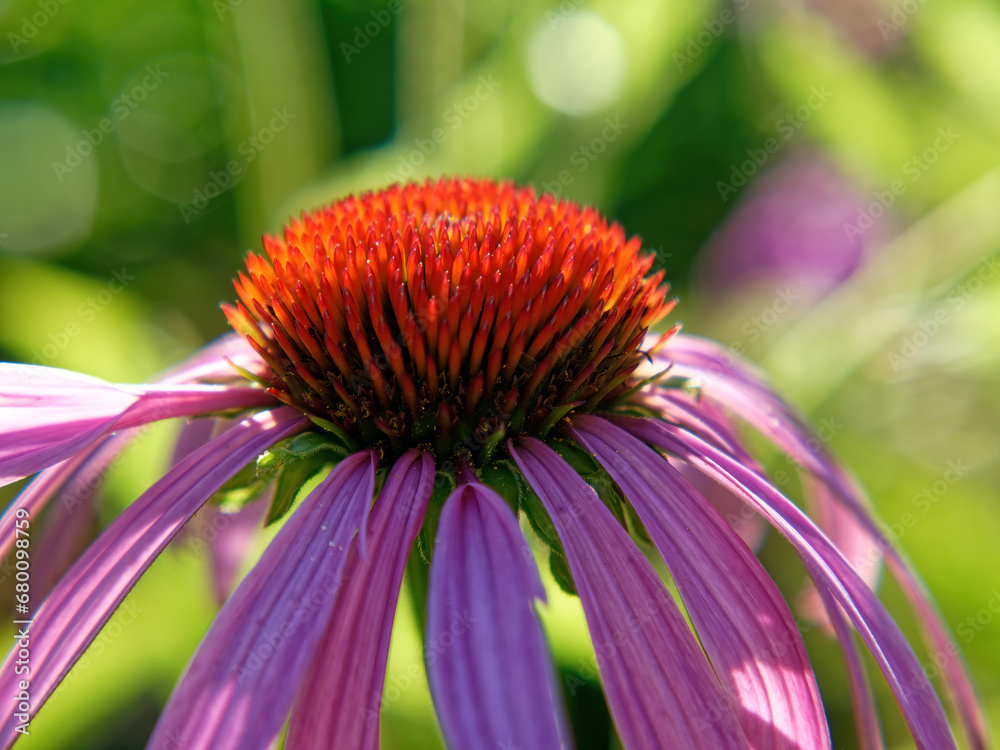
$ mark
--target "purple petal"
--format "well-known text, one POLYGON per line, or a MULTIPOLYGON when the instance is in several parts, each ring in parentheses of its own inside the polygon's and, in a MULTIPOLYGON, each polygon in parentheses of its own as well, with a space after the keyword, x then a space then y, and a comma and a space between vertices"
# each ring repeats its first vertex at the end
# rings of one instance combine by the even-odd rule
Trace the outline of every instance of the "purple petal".
MULTIPOLYGON (((852 513, 834 497, 829 485, 810 474, 803 474, 802 479, 805 495, 810 513, 818 525, 847 559, 870 588, 876 590, 881 568, 882 554, 878 546, 864 528, 860 526, 852 513)), ((831 626, 823 599, 811 583, 799 598, 798 604, 800 612, 812 621, 827 628, 831 626)))
MULTIPOLYGON (((32 691, 31 714, 37 711, 144 572, 179 529, 225 481, 267 447, 303 426, 304 421, 298 412, 285 408, 255 415, 188 457, 127 508, 79 559, 38 610, 31 629, 32 691)), ((20 677, 15 674, 16 653, 9 654, 0 671, 0 699, 12 703, 20 677)), ((14 721, 8 712, 0 737, 0 746, 7 748, 19 735, 14 730, 14 721)))
POLYGON ((829 487, 829 492, 823 497, 813 497, 821 503, 835 503, 832 510, 821 514, 821 521, 828 520, 834 525, 824 528, 838 547, 850 551, 849 561, 860 562, 859 572, 871 586, 878 580, 880 556, 883 552, 890 571, 917 613, 920 626, 933 653, 940 656, 946 685, 972 747, 976 750, 989 746, 989 733, 969 671, 944 620, 913 566, 879 527, 862 492, 825 449, 822 443, 787 404, 775 395, 748 365, 714 342, 690 336, 677 335, 657 357, 678 362, 673 374, 693 376, 704 384, 702 395, 740 416, 829 487))
POLYGON ((302 750, 334 748, 373 749, 378 747, 379 718, 391 631, 407 558, 422 524, 434 482, 434 462, 429 454, 411 450, 397 461, 373 508, 367 529, 370 564, 363 561, 357 544, 352 545, 344 573, 345 583, 337 600, 335 612, 312 660, 312 665, 300 689, 292 712, 286 746, 302 750))
POLYGON ((193 657, 160 718, 148 748, 170 750, 180 746, 245 749, 267 747, 279 733, 332 614, 350 544, 372 500, 376 455, 364 450, 345 459, 302 502, 220 612, 193 657))
POLYGON ((518 447, 508 447, 524 475, 553 520, 566 554, 592 637, 607 701, 623 744, 628 750, 673 748, 747 748, 747 744, 730 705, 705 656, 667 590, 645 558, 589 485, 553 450, 537 440, 528 438, 518 447))
POLYGON ((573 419, 572 436, 596 457, 625 494, 652 538, 675 582, 698 635, 736 710, 745 735, 753 747, 784 748, 825 748, 831 745, 818 688, 799 632, 781 594, 752 553, 697 492, 662 456, 623 430, 598 417, 582 416, 573 419))
POLYGON ((138 401, 138 396, 99 379, 61 369, 0 363, 0 435, 4 436, 0 451, 0 486, 8 484, 63 460, 89 445, 114 425, 120 414, 138 401))
POLYGON ((851 691, 851 697, 856 726, 859 750, 884 750, 884 743, 877 709, 858 643, 842 609, 828 589, 822 587, 815 589, 828 613, 827 617, 843 652, 851 691))
POLYGON ((805 514, 765 480, 704 440, 675 426, 649 419, 618 420, 630 432, 645 441, 698 467, 743 498, 773 525, 796 547, 819 586, 828 586, 865 641, 883 672, 919 747, 928 750, 942 750, 956 747, 944 710, 919 662, 898 627, 869 588, 839 551, 805 514))
MULTIPOLYGON (((67 493, 74 498, 85 483, 97 483, 117 456, 117 450, 108 454, 103 446, 110 444, 122 448, 140 432, 128 432, 129 439, 107 438, 99 444, 90 446, 86 451, 52 466, 27 485, 0 520, 0 559, 8 554, 14 541, 14 513, 17 507, 24 507, 34 518, 55 493, 67 493)), ((217 379, 232 378, 235 373, 230 361, 254 372, 259 372, 263 363, 243 337, 231 332, 217 339, 159 378, 158 383, 184 383, 199 379, 217 379)), ((37 369, 32 366, 10 364, 14 377, 24 386, 29 385, 33 378, 52 369, 46 368, 37 369)))
MULTIPOLYGON (((72 565, 94 536, 94 508, 99 489, 104 479, 126 446, 138 437, 139 430, 130 430, 105 437, 82 454, 84 459, 76 471, 72 471, 59 490, 59 502, 49 509, 44 519, 44 524, 33 545, 39 552, 32 565, 32 595, 37 601, 47 595, 58 580, 72 565)), ((18 507, 26 509, 33 518, 37 516, 30 504, 33 494, 26 490, 18 497, 9 510, 13 515, 18 507)), ((12 531, 10 545, 14 541, 12 531)))
POLYGON ((19 508, 26 510, 31 518, 36 518, 54 495, 64 491, 71 501, 84 493, 83 488, 102 475, 118 453, 109 456, 102 450, 105 445, 112 443, 117 447, 124 443, 125 437, 116 435, 108 437, 77 454, 43 471, 30 481, 7 508, 0 520, 0 559, 6 557, 14 546, 16 514, 19 508))
POLYGON ((213 412, 277 405, 277 401, 263 389, 232 386, 190 385, 134 386, 115 385, 83 374, 52 368, 0 363, 0 433, 5 439, 0 452, 0 487, 48 467, 71 456, 91 444, 106 432, 138 426, 155 420, 213 412))
POLYGON ((427 605, 426 656, 429 681, 439 721, 449 747, 490 750, 500 747, 557 748, 570 745, 561 735, 562 699, 533 601, 546 599, 531 552, 519 527, 515 513, 495 492, 478 483, 460 485, 447 499, 441 514, 431 566, 427 605))

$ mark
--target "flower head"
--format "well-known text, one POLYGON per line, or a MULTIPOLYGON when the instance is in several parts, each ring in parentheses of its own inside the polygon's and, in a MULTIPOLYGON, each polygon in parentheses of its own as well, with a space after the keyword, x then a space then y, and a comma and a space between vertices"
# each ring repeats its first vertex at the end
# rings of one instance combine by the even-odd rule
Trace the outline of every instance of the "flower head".
MULTIPOLYGON (((0 520, 0 545, 10 550, 18 523, 60 496, 92 499, 94 482, 143 425, 163 418, 192 417, 181 432, 174 466, 105 530, 67 572, 32 615, 32 702, 0 729, 0 744, 9 747, 153 560, 208 501, 221 498, 252 520, 282 521, 281 530, 220 610, 160 718, 149 747, 268 748, 288 723, 286 747, 377 747, 389 639, 404 574, 426 581, 426 668, 442 732, 450 748, 568 748, 574 743, 535 604, 546 597, 520 517, 526 519, 564 589, 580 596, 608 705, 624 748, 829 748, 830 739, 815 677, 789 607, 747 543, 746 518, 768 523, 785 536, 804 561, 828 625, 842 646, 856 707, 860 746, 881 748, 880 727, 856 640, 865 644, 888 683, 920 748, 956 747, 944 709, 913 650, 871 589, 883 557, 923 623, 969 743, 979 749, 989 744, 980 709, 958 651, 913 571, 874 521, 859 489, 788 406, 751 370, 713 342, 675 333, 651 333, 672 305, 639 242, 589 209, 488 180, 441 180, 346 199, 291 223, 282 239, 265 238, 266 258, 251 254, 236 283, 239 302, 225 311, 238 334, 224 338, 151 385, 120 386, 59 370, 0 364, 0 476, 6 483, 38 472, 0 520), (787 499, 743 445, 738 423, 749 423, 800 464, 815 519, 787 499), (677 586, 678 604, 634 539, 655 546, 677 586), (732 526, 719 510, 735 502, 749 510, 732 526), (296 498, 307 479, 316 489, 296 498)), ((14 701, 19 686, 14 651, 0 670, 0 697, 14 701)), ((223 591, 232 573, 233 541, 213 551, 223 591)))
POLYGON ((329 421, 363 445, 387 444, 396 450, 429 443, 441 458, 470 444, 495 446, 505 435, 542 434, 570 410, 594 411, 620 396, 643 356, 639 349, 646 331, 669 311, 662 271, 646 278, 654 257, 641 253, 638 237, 627 240, 620 225, 610 224, 594 210, 488 180, 444 180, 437 183, 414 184, 347 199, 291 222, 282 238, 264 237, 267 258, 251 253, 235 285, 241 302, 224 308, 231 323, 271 367, 270 391, 280 400, 329 421))

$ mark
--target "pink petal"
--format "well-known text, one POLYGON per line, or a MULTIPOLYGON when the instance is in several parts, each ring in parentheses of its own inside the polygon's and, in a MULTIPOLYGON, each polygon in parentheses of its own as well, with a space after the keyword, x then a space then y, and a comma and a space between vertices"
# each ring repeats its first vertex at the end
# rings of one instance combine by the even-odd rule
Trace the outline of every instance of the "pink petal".
POLYGON ((260 388, 229 385, 192 385, 182 384, 158 386, 118 386, 140 393, 140 399, 124 412, 115 424, 115 429, 123 429, 175 417, 186 417, 227 411, 279 406, 279 402, 265 390, 260 388))
MULTIPOLYGON (((882 553, 866 530, 860 526, 852 513, 835 497, 827 484, 810 474, 803 474, 802 480, 810 514, 821 528, 870 587, 875 591, 881 570, 882 553)), ((799 610, 812 621, 827 628, 832 627, 822 597, 813 585, 809 585, 799 599, 799 610)))
POLYGON ((0 454, 0 486, 6 485, 65 459, 92 443, 114 425, 120 415, 138 400, 138 396, 99 379, 61 369, 0 363, 0 435, 4 436, 0 454))
MULTIPOLYGON (((101 446, 110 441, 122 449, 130 440, 112 437, 97 445, 92 445, 82 454, 77 454, 46 470, 28 484, 0 520, 0 559, 8 554, 14 542, 14 513, 17 508, 25 508, 34 518, 54 494, 63 492, 75 498, 82 481, 97 482, 117 457, 117 453, 107 454, 101 446)), ((234 332, 217 339, 159 378, 158 383, 184 383, 199 379, 217 379, 234 378, 235 372, 230 361, 254 372, 259 371, 264 364, 243 337, 234 332)), ((10 364, 15 380, 20 380, 22 386, 29 386, 32 381, 53 369, 10 364)), ((70 373, 72 379, 77 380, 78 373, 70 373)), ((129 432, 130 439, 141 433, 129 432)))
POLYGON ((879 561, 883 552, 890 571, 904 592, 918 616, 918 621, 932 652, 940 658, 946 686, 973 750, 989 747, 989 732, 967 667, 944 620, 913 566, 879 527, 862 492, 825 449, 822 442, 785 402, 776 396, 750 367, 714 342, 689 336, 676 336, 659 356, 677 361, 673 374, 691 376, 702 381, 704 395, 747 421, 826 485, 830 492, 813 498, 817 505, 835 503, 820 519, 833 525, 824 528, 838 548, 846 550, 868 584, 874 587, 880 568, 879 561))
POLYGON ((193 748, 266 748, 279 733, 332 614, 351 542, 372 501, 376 455, 364 450, 345 459, 302 502, 220 612, 193 657, 160 718, 148 748, 173 750, 180 744, 193 748))
POLYGON ((624 746, 630 750, 673 748, 697 749, 744 748, 748 746, 730 705, 705 656, 667 590, 642 554, 589 485, 554 451, 536 439, 527 438, 518 447, 508 446, 520 469, 552 518, 565 551, 592 637, 608 704, 624 746))
POLYGON ((286 747, 302 750, 336 748, 377 749, 379 734, 379 718, 390 638, 399 593, 408 556, 421 526, 434 483, 434 462, 429 454, 412 450, 396 461, 372 511, 367 528, 369 564, 362 559, 357 544, 352 545, 344 573, 345 584, 337 600, 335 613, 322 637, 292 710, 286 747))
POLYGON ((496 493, 479 483, 461 484, 447 499, 441 514, 431 566, 427 605, 426 656, 428 676, 438 718, 449 747, 488 750, 505 747, 558 748, 569 744, 560 734, 564 725, 562 699, 533 601, 545 597, 531 551, 520 529, 514 512, 496 493))
POLYGON ((928 750, 940 750, 957 747, 940 702, 919 662, 898 627, 869 588, 839 551, 805 514, 765 480, 704 440, 673 425, 649 419, 620 420, 628 431, 645 441, 700 468, 732 491, 739 494, 778 529, 797 549, 818 586, 828 586, 869 647, 884 674, 919 747, 928 750))
POLYGON ((74 498, 83 497, 85 493, 84 488, 102 476, 114 459, 114 455, 109 455, 101 449, 112 442, 118 448, 126 438, 117 436, 108 437, 90 446, 83 451, 43 471, 30 481, 7 508, 0 520, 0 559, 6 557, 14 546, 16 513, 20 509, 26 510, 31 518, 36 518, 54 495, 65 493, 70 499, 70 503, 75 505, 74 498))
MULTIPOLYGON (((145 570, 169 542, 173 535, 230 476, 270 445, 304 426, 300 413, 284 408, 255 415, 185 459, 126 509, 92 545, 54 589, 38 611, 31 629, 31 714, 36 713, 145 570)), ((16 652, 10 653, 0 670, 0 699, 12 704, 20 677, 15 674, 16 652)), ((0 746, 8 748, 19 735, 14 730, 14 721, 9 712, 0 735, 0 746)))
POLYGON ((843 610, 829 590, 824 587, 815 588, 826 609, 831 626, 844 654, 856 726, 859 750, 885 750, 878 713, 871 687, 863 661, 863 657, 853 631, 843 610))
POLYGON ((700 639, 735 708, 744 733, 754 748, 829 748, 830 742, 823 706, 798 628, 776 586, 751 552, 687 481, 659 454, 623 430, 598 417, 582 416, 573 419, 572 436, 594 455, 626 495, 659 550, 675 582, 700 639))
MULTIPOLYGON (((38 552, 32 565, 32 597, 39 601, 49 593, 58 580, 72 565, 96 534, 94 507, 98 492, 106 476, 125 447, 137 437, 138 430, 130 430, 105 437, 83 453, 84 459, 79 468, 70 475, 59 491, 59 502, 50 507, 44 519, 44 524, 32 545, 38 552)), ((18 497, 11 510, 17 507, 27 508, 30 495, 26 490, 18 497)), ((38 517, 30 510, 31 517, 38 517)), ((13 535, 9 543, 13 544, 13 535)))
MULTIPOLYGON (((688 336, 679 336, 680 342, 672 340, 660 357, 677 358, 673 373, 703 383, 702 395, 709 403, 729 410, 749 423, 810 472, 829 486, 830 491, 822 494, 815 492, 811 494, 820 527, 857 568, 859 574, 874 588, 881 570, 881 549, 848 514, 837 511, 839 493, 857 495, 856 489, 824 447, 822 442, 798 416, 790 406, 779 398, 747 364, 735 358, 716 343, 688 336)), ((807 486, 807 490, 818 490, 815 483, 807 486)))
MULTIPOLYGON (((642 394, 642 401, 669 420, 681 425, 725 451, 749 468, 764 476, 765 471, 743 446, 735 430, 721 410, 706 400, 699 400, 674 389, 652 388, 642 394)), ((711 503, 752 549, 759 550, 766 536, 769 525, 739 498, 695 469, 678 461, 678 468, 688 481, 711 503)))
POLYGON ((0 363, 0 433, 5 438, 0 453, 0 486, 11 483, 70 457, 113 429, 124 429, 171 417, 277 405, 277 401, 262 389, 234 386, 189 385, 139 386, 116 385, 78 373, 52 368, 0 363))

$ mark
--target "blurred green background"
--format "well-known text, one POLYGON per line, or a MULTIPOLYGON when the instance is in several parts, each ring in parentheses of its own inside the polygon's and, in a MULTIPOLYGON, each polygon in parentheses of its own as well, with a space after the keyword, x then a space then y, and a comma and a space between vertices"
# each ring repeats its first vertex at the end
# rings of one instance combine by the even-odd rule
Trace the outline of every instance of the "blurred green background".
MULTIPOLYGON (((1000 726, 1000 419, 1000 3, 988 0, 706 0, 563 2, 163 0, 148 4, 106 0, 1 0, 0 13, 0 358, 77 369, 119 381, 141 381, 227 329, 217 303, 232 297, 230 281, 244 253, 293 214, 346 194, 406 179, 456 173, 507 177, 599 207, 652 249, 682 299, 676 313, 687 331, 709 335, 760 362, 781 390, 825 430, 822 438, 860 475, 881 515, 922 572, 971 664, 994 727, 1000 726)), ((165 698, 215 611, 202 556, 181 544, 154 565, 70 680, 33 723, 28 748, 141 748, 165 698)), ((408 602, 403 601, 394 640, 383 725, 385 748, 439 747, 408 602)), ((163 470, 172 428, 167 426, 136 447, 113 475, 98 525, 131 500, 163 470)), ((811 628, 806 633, 838 748, 855 745, 843 670, 836 645, 811 628)), ((577 604, 551 586, 550 637, 564 677, 590 675, 594 663, 577 604)), ((573 700, 581 748, 613 748, 602 700, 591 679, 573 700)), ((772 534, 760 555, 791 600, 801 588, 804 573, 785 544, 772 534)), ((912 746, 884 682, 875 679, 890 748, 912 746)), ((899 590, 887 583, 881 593, 908 633, 917 633, 899 590)))

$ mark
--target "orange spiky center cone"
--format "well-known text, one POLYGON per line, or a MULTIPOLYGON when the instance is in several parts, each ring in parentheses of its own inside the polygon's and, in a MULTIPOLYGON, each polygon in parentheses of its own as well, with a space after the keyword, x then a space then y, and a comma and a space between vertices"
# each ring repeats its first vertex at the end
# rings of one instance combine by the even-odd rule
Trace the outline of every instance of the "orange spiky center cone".
POLYGON ((271 367, 270 390, 278 398, 327 423, 360 444, 385 447, 394 452, 424 444, 443 457, 463 450, 479 457, 510 435, 544 434, 565 414, 599 410, 622 394, 643 355, 638 348, 647 330, 673 307, 661 271, 647 277, 654 257, 640 252, 641 243, 591 209, 490 180, 450 179, 402 186, 348 198, 292 221, 281 238, 264 236, 265 258, 251 252, 235 283, 238 305, 223 305, 228 319, 271 367))

